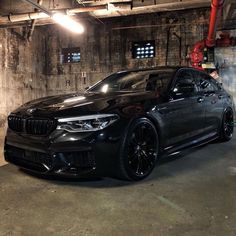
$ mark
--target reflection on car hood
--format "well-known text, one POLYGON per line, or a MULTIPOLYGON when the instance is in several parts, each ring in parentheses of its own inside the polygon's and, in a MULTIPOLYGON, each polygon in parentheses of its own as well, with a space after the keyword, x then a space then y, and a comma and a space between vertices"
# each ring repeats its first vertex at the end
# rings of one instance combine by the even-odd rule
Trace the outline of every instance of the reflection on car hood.
POLYGON ((92 114, 102 112, 110 112, 117 108, 130 104, 134 104, 138 102, 144 103, 148 99, 156 96, 150 92, 117 92, 105 94, 106 93, 86 93, 80 94, 77 93, 71 94, 52 96, 38 99, 31 101, 23 105, 13 112, 16 114, 22 115, 45 116, 57 116, 59 117, 72 115, 72 111, 74 115, 79 115, 92 114))

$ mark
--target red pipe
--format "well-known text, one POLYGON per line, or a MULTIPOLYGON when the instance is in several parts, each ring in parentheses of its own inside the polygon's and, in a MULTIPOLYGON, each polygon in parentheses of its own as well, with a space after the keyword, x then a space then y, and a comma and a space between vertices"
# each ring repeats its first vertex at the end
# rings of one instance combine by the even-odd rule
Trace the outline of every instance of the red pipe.
POLYGON ((219 18, 219 14, 221 9, 222 9, 224 2, 224 0, 212 0, 211 6, 210 23, 209 22, 208 36, 206 40, 206 46, 209 47, 214 47, 215 45, 215 36, 217 24, 217 22, 219 18))
POLYGON ((194 46, 194 48, 191 54, 191 63, 194 68, 202 69, 201 64, 204 58, 203 53, 204 48, 207 47, 214 47, 216 42, 215 37, 217 22, 217 21, 219 17, 219 13, 222 8, 223 4, 224 4, 224 0, 212 0, 211 4, 210 23, 209 21, 208 35, 206 40, 204 40, 197 42, 194 46))
POLYGON ((202 62, 204 58, 203 51, 205 47, 205 40, 201 40, 203 41, 197 41, 199 42, 195 43, 194 48, 191 54, 191 63, 194 68, 201 69, 202 71, 202 68, 200 62, 202 62))

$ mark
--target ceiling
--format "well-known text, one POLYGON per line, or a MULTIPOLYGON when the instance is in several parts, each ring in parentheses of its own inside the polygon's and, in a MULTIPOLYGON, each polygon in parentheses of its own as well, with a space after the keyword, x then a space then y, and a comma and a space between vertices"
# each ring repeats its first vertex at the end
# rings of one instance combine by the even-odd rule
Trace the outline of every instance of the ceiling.
MULTIPOLYGON (((52 11, 54 10, 67 9, 93 7, 104 5, 103 9, 88 11, 89 14, 94 17, 101 18, 120 16, 125 16, 133 14, 140 14, 156 12, 170 11, 186 9, 193 8, 206 7, 210 7, 211 0, 42 0, 42 6, 52 11)), ((18 14, 26 13, 35 11, 34 7, 30 5, 30 4, 23 0, 0 0, 0 17, 18 14)), ((0 25, 3 25, 4 22, 0 20, 0 25)), ((36 2, 38 0, 33 0, 36 2)))
MULTIPOLYGON (((110 3, 115 3, 118 7, 117 11, 107 10, 101 10, 93 13, 101 17, 114 16, 119 15, 117 16, 124 15, 136 13, 145 13, 161 11, 168 11, 184 9, 188 8, 209 7, 211 0, 132 0, 85 0, 43 0, 42 4, 45 8, 53 10, 67 8, 74 8, 81 7, 98 5, 110 3), (120 12, 118 11, 120 7, 120 12)), ((23 0, 0 0, 0 15, 7 15, 10 11, 12 14, 19 13, 31 12, 35 10, 30 4, 23 0)), ((38 1, 34 0, 36 2, 38 1)))
MULTIPOLYGON (((193 8, 210 7, 211 4, 211 0, 42 0, 42 6, 52 11, 56 10, 67 9, 78 9, 87 12, 86 14, 82 13, 76 13, 76 16, 84 16, 84 15, 97 18, 105 18, 110 17, 125 16, 135 14, 143 14, 148 13, 170 11, 188 9, 193 8), (95 9, 99 5, 103 9, 95 9), (89 8, 92 7, 93 9, 89 8)), ((19 14, 33 12, 35 11, 34 7, 30 4, 23 0, 0 0, 0 27, 15 25, 17 24, 6 20, 11 15, 13 16, 19 14)), ((236 25, 235 23, 236 17, 236 4, 235 0, 225 0, 225 4, 223 17, 225 22, 231 22, 232 25, 236 25)), ((48 19, 38 19, 36 24, 51 24, 52 22, 49 17, 48 19)), ((21 24, 27 23, 24 21, 20 21, 16 23, 21 24)), ((39 0, 33 0, 36 2, 39 0)))

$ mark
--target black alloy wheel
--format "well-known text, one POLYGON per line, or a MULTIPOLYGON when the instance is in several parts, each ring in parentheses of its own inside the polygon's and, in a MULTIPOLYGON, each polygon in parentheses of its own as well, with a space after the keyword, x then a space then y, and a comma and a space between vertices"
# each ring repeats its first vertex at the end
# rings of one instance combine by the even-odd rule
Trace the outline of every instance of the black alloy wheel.
POLYGON ((120 172, 119 177, 129 180, 140 180, 145 178, 151 173, 155 166, 157 158, 159 146, 158 135, 155 127, 151 121, 146 118, 141 118, 134 121, 129 128, 128 132, 124 140, 119 162, 119 168, 120 172))
POLYGON ((232 138, 234 129, 234 123, 233 110, 231 108, 227 108, 225 112, 224 113, 222 122, 221 135, 221 140, 224 141, 228 141, 232 138))

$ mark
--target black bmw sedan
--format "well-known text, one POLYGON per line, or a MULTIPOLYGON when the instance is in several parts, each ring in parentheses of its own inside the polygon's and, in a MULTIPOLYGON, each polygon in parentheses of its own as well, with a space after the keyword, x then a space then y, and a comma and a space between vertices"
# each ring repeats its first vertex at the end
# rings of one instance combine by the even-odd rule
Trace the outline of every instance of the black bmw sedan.
POLYGON ((188 147, 202 144, 215 139, 220 139, 226 141, 230 140, 233 134, 234 121, 233 102, 229 94, 222 88, 220 84, 207 74, 192 68, 174 68, 168 67, 164 68, 126 71, 115 73, 100 81, 88 89, 82 94, 73 94, 47 97, 29 102, 20 107, 8 116, 8 129, 5 142, 5 160, 27 170, 45 174, 77 176, 97 175, 102 176, 113 176, 129 180, 140 180, 148 176, 152 171, 157 161, 161 157, 178 152, 188 147))

